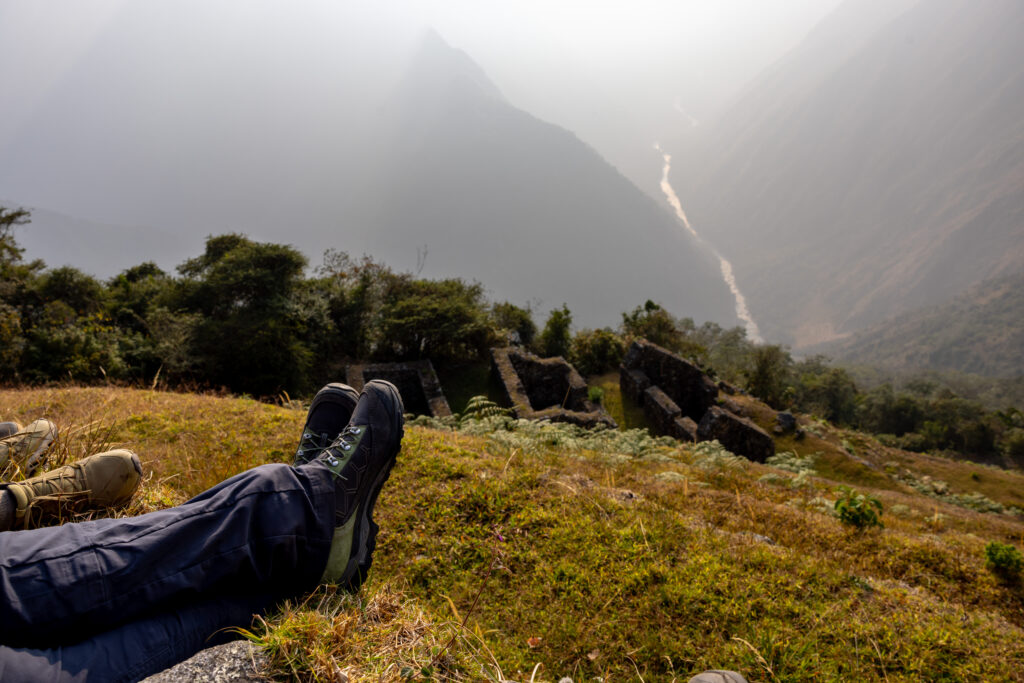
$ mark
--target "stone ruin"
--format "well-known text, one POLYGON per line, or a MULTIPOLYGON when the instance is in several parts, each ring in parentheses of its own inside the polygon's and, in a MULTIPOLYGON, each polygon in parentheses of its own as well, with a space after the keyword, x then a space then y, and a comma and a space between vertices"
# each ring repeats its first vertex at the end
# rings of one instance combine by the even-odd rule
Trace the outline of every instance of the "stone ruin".
POLYGON ((623 396, 642 407, 655 432, 686 441, 700 441, 716 439, 729 450, 757 462, 764 462, 775 453, 774 442, 767 433, 751 421, 736 414, 737 403, 724 401, 724 407, 718 405, 719 387, 697 366, 659 346, 644 340, 633 341, 625 356, 620 371, 620 385, 623 396))
POLYGON ((442 391, 440 383, 430 360, 404 362, 354 365, 347 367, 346 382, 357 390, 361 390, 364 384, 373 379, 380 379, 388 381, 395 385, 400 392, 406 413, 439 417, 451 416, 452 412, 442 391))
POLYGON ((508 347, 491 349, 492 373, 501 390, 501 403, 510 408, 516 418, 567 422, 590 428, 601 425, 616 428, 616 423, 600 406, 588 400, 588 388, 582 377, 571 364, 560 357, 542 358, 518 349, 508 347))

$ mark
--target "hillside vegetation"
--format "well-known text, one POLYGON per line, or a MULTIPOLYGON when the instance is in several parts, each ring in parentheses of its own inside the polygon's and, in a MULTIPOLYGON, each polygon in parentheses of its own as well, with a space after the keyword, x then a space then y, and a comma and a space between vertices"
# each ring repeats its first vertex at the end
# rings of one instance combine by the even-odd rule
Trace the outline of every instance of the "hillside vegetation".
MULTIPOLYGON (((637 431, 587 433, 562 425, 519 423, 494 416, 448 426, 423 419, 409 425, 400 460, 376 508, 381 529, 372 578, 359 597, 344 597, 324 589, 252 626, 252 636, 267 647, 279 677, 363 680, 594 680, 674 681, 713 666, 738 669, 752 681, 857 680, 1024 680, 1024 594, 1020 583, 986 568, 985 546, 994 541, 1020 547, 1024 541, 1024 475, 887 448, 863 435, 803 418, 804 440, 779 439, 775 466, 755 465, 709 444, 686 446, 637 431), (858 529, 842 524, 830 511, 841 483, 880 500, 884 527, 858 529)), ((301 405, 273 406, 246 399, 112 388, 0 390, 1 419, 29 420, 45 414, 80 435, 101 430, 106 440, 137 449, 149 474, 133 512, 174 504, 239 471, 266 462, 288 461, 305 416, 301 405)), ((744 410, 764 427, 772 413, 757 401, 740 397, 744 410)))
POLYGON ((945 304, 916 311, 887 320, 822 349, 844 363, 874 364, 891 371, 905 371, 915 369, 947 370, 1006 378, 1024 376, 1024 272, 984 282, 945 304))

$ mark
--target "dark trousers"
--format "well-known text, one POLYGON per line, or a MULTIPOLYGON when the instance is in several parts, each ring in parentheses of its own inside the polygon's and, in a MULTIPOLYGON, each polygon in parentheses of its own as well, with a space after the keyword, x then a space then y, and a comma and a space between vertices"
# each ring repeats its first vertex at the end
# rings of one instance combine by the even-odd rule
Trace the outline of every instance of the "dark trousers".
POLYGON ((304 466, 266 465, 235 476, 182 505, 136 517, 100 520, 35 530, 0 533, 0 681, 135 681, 183 660, 205 647, 231 638, 225 629, 250 626, 252 616, 285 598, 300 595, 315 586, 325 566, 333 532, 336 490, 329 471, 316 463, 304 466))

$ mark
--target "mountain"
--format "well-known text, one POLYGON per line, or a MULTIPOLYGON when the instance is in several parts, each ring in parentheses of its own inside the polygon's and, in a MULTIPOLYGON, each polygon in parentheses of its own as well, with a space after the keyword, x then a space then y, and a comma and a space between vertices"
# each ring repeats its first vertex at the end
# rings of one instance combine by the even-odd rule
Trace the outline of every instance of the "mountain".
POLYGON ((913 369, 948 370, 1005 378, 1024 376, 1024 272, 983 282, 945 304, 907 313, 860 331, 846 339, 825 345, 821 350, 843 362, 878 366, 891 370, 904 371, 913 369))
POLYGON ((171 233, 146 227, 132 227, 92 222, 46 209, 0 200, 0 206, 22 208, 31 212, 30 224, 18 229, 15 235, 16 241, 25 251, 24 256, 26 260, 42 259, 50 267, 70 265, 101 278, 110 277, 130 267, 146 261, 152 261, 169 272, 178 264, 202 250, 202 240, 184 241, 171 233))
POLYGON ((673 180, 693 223, 732 263, 753 314, 768 337, 802 346, 837 338, 894 315, 946 301, 974 284, 1024 269, 1024 47, 1018 32, 1024 21, 1024 4, 1011 0, 932 0, 911 4, 846 1, 791 54, 751 86, 702 143, 677 154, 679 175, 673 180))
POLYGON ((387 175, 380 181, 390 194, 372 213, 371 253, 386 253, 424 244, 431 273, 480 279, 499 296, 516 301, 542 300, 545 307, 566 301, 582 325, 617 324, 619 313, 654 298, 676 314, 735 323, 732 301, 710 253, 682 229, 675 219, 569 131, 542 121, 509 105, 470 57, 444 44, 437 35, 428 35, 408 74, 386 107, 387 175))
MULTIPOLYGON (((369 254, 399 270, 419 268, 422 277, 460 277, 483 281, 491 298, 533 305, 539 312, 567 302, 579 326, 616 325, 620 313, 653 298, 678 315, 735 325, 731 296, 710 253, 683 231, 674 218, 568 130, 546 123, 510 105, 469 56, 449 46, 436 35, 343 21, 333 3, 313 4, 302 14, 283 7, 236 6, 247 31, 232 30, 215 6, 190 0, 163 14, 136 3, 124 3, 68 68, 53 77, 44 97, 11 104, 17 124, 0 122, 0 186, 10 199, 105 224, 154 226, 191 245, 206 235, 238 230, 260 240, 292 243, 316 261, 327 248, 369 254), (281 34, 303 37, 301 50, 283 52, 268 49, 281 34)), ((18 26, 0 26, 0 59, 12 53, 18 26)))

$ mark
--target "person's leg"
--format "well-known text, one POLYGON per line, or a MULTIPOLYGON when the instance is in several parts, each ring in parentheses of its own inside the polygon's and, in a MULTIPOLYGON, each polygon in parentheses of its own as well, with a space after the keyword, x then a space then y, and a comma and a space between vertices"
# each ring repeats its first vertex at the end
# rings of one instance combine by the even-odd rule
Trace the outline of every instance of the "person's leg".
POLYGON ((13 683, 21 682, 50 681, 56 683, 113 683, 135 681, 164 670, 188 658, 200 650, 241 637, 236 629, 250 627, 254 614, 262 612, 272 604, 272 598, 266 594, 215 598, 179 606, 174 610, 143 617, 80 642, 50 649, 25 649, 0 646, 0 680, 13 683))
POLYGON ((326 565, 334 528, 336 487, 330 470, 316 463, 306 466, 266 465, 238 475, 180 506, 132 518, 106 519, 34 530, 0 533, 0 644, 30 646, 73 642, 132 620, 143 613, 224 592, 276 593, 280 598, 298 594, 314 586, 326 565))

